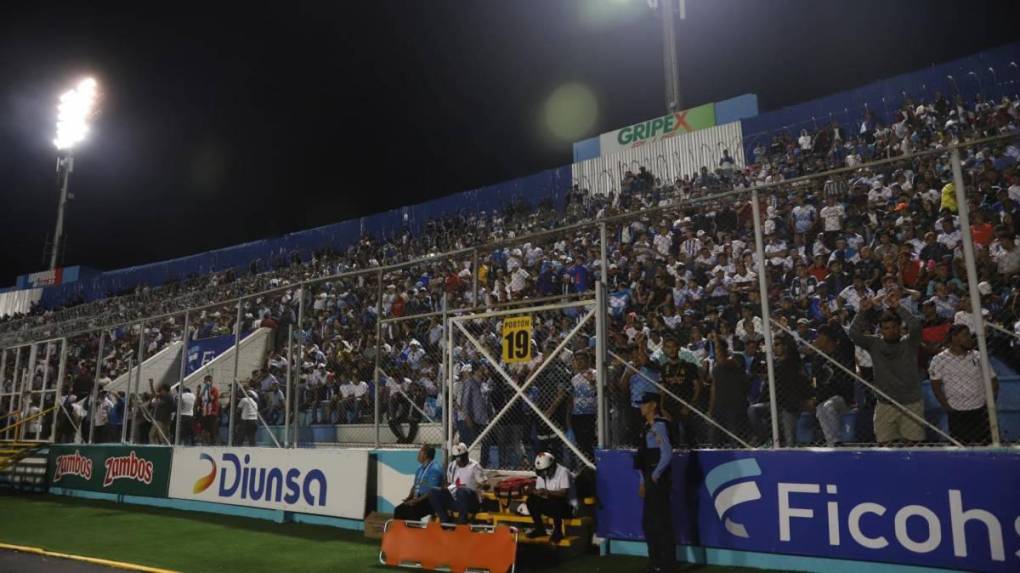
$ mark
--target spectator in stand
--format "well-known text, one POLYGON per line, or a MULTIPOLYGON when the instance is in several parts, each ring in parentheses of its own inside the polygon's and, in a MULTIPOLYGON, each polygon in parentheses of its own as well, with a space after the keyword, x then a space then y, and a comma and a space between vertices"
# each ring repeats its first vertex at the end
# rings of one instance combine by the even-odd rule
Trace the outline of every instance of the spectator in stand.
POLYGON ((844 415, 849 412, 854 402, 854 382, 849 373, 853 373, 853 363, 846 358, 846 353, 839 352, 839 340, 845 336, 838 325, 827 324, 819 328, 813 344, 821 353, 813 353, 812 371, 814 380, 816 408, 815 413, 821 427, 825 442, 829 447, 840 446, 843 441, 842 424, 844 415))
MULTIPOLYGON (((985 386, 978 352, 972 348, 973 337, 967 325, 957 324, 950 328, 947 335, 948 347, 932 359, 929 369, 933 393, 947 415, 950 435, 963 444, 987 445, 992 441, 985 392, 985 386)), ((994 399, 998 394, 998 380, 993 374, 992 381, 994 399)))
POLYGON ((160 385, 158 391, 153 387, 153 379, 149 378, 149 388, 153 396, 151 400, 152 424, 148 437, 149 444, 160 445, 172 445, 172 437, 170 433, 170 426, 175 409, 175 404, 170 394, 170 388, 165 384, 160 385))
POLYGON ((185 386, 179 398, 181 402, 179 406, 180 412, 180 443, 184 445, 194 445, 194 414, 196 407, 196 398, 191 389, 185 386))
POLYGON ((590 460, 594 460, 594 452, 596 441, 596 374, 587 353, 575 353, 574 358, 574 375, 571 380, 572 390, 570 394, 570 425, 578 447, 590 460))
MULTIPOLYGON (((717 339, 712 332, 715 349, 715 360, 710 368, 711 382, 708 413, 713 420, 734 435, 744 438, 748 424, 747 414, 750 379, 746 370, 746 365, 742 357, 731 354, 729 344, 724 340, 717 339)), ((713 444, 732 444, 731 438, 719 431, 719 427, 713 426, 711 430, 713 444)))
POLYGON ((199 389, 199 394, 197 398, 199 415, 201 416, 202 438, 205 445, 217 445, 219 438, 220 396, 219 389, 213 385, 213 379, 212 375, 205 375, 199 389))
POLYGON ((883 445, 907 442, 922 442, 925 438, 925 431, 919 420, 924 420, 924 414, 921 391, 921 379, 918 367, 918 354, 921 341, 921 321, 901 305, 898 293, 892 292, 884 302, 888 311, 879 318, 880 336, 872 336, 872 315, 877 311, 874 300, 869 297, 860 300, 860 309, 850 327, 850 338, 857 345, 869 353, 873 362, 875 386, 886 395, 879 395, 874 415, 874 428, 877 441, 883 445), (907 336, 902 334, 902 322, 907 324, 907 336))
POLYGON ((91 430, 93 434, 90 440, 94 443, 105 443, 110 441, 110 436, 108 430, 109 418, 114 406, 106 390, 100 389, 97 401, 93 409, 92 423, 91 430))
POLYGON ((238 430, 237 445, 242 446, 247 442, 251 446, 256 446, 256 432, 258 424, 258 402, 256 398, 257 394, 254 390, 242 391, 242 396, 238 402, 239 417, 238 430))

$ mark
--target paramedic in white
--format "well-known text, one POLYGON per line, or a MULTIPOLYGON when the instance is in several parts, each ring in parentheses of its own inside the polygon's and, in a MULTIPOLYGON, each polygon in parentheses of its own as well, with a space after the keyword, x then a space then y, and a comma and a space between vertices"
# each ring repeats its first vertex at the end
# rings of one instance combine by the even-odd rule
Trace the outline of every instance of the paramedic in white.
POLYGON ((546 532, 542 519, 543 515, 553 518, 553 531, 549 539, 550 543, 556 544, 563 539, 562 520, 571 516, 571 506, 569 500, 570 482, 571 476, 569 471, 565 466, 558 464, 554 456, 549 453, 543 452, 536 455, 535 468, 537 477, 535 488, 526 500, 526 506, 534 524, 534 528, 526 536, 533 539, 544 536, 546 532))
POLYGON ((433 513, 438 517, 441 523, 452 523, 450 511, 455 509, 458 513, 458 523, 463 524, 468 523, 468 516, 478 511, 480 507, 481 487, 484 480, 483 469, 479 463, 469 459, 467 446, 462 442, 453 446, 451 450, 451 460, 446 473, 446 487, 433 488, 429 494, 429 501, 433 509, 433 513))

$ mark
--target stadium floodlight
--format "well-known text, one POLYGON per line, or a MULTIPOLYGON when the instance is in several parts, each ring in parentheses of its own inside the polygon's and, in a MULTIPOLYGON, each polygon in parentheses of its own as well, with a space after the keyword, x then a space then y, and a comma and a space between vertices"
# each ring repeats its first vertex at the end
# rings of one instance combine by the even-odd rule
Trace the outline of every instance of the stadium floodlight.
POLYGON ((51 249, 50 270, 55 269, 58 265, 63 229, 65 205, 69 197, 69 178, 73 168, 73 148, 85 140, 89 132, 89 122, 95 115, 99 93, 98 84, 94 78, 86 77, 78 82, 75 87, 65 92, 60 96, 57 108, 57 133, 53 143, 58 150, 57 171, 61 189, 57 215, 56 228, 51 249))
POLYGON ((69 90, 60 96, 58 107, 57 128, 57 135, 53 142, 59 151, 67 151, 83 141, 87 135, 89 130, 88 122, 94 114, 98 95, 98 83, 90 77, 80 81, 75 88, 69 90))

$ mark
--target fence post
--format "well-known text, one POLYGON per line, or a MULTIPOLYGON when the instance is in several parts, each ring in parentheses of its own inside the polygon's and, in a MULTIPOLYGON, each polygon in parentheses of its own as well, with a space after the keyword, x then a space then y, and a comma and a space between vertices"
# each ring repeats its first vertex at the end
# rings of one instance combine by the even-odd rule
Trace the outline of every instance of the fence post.
MULTIPOLYGON (((57 388, 55 398, 55 404, 58 408, 54 412, 50 437, 50 443, 56 443, 56 433, 59 417, 63 408, 61 404, 64 380, 66 374, 67 338, 61 339, 61 351, 58 365, 57 380, 57 388)), ((0 374, 4 370, 0 367, 0 374)), ((129 384, 130 382, 130 370, 129 372, 129 384)))
POLYGON ((293 367, 293 324, 288 325, 287 344, 287 360, 286 383, 285 408, 284 433, 284 446, 290 448, 290 442, 289 438, 290 434, 291 406, 292 402, 291 399, 293 388, 292 365, 293 367))
POLYGON ((453 367, 453 322, 451 318, 447 317, 444 322, 445 334, 446 338, 445 369, 446 380, 444 397, 446 402, 444 406, 446 431, 446 446, 448 454, 452 447, 454 436, 454 416, 453 406, 454 402, 453 397, 454 384, 453 367))
MULTIPOLYGON (((303 362, 303 350, 304 336, 303 326, 306 292, 305 283, 301 283, 301 295, 298 302, 297 328, 298 334, 297 354, 295 359, 289 359, 289 363, 293 364, 296 361, 303 362)), ((301 405, 300 393, 304 391, 300 383, 295 383, 295 394, 293 402, 294 410, 294 429, 293 444, 295 448, 299 447, 300 439, 300 416, 296 414, 301 405)), ((301 376, 301 364, 296 364, 296 374, 299 381, 301 376)))
MULTIPOLYGON (((128 385, 128 389, 129 405, 132 398, 137 400, 138 391, 140 384, 142 373, 142 365, 145 359, 145 335, 144 337, 145 322, 140 322, 142 335, 139 338, 137 362, 139 366, 134 376, 134 391, 132 388, 131 376, 129 376, 128 385)), ((129 441, 134 442, 135 428, 132 426, 131 433, 132 439, 129 441)), ((133 424, 137 424, 139 420, 134 416, 132 416, 133 424)), ((184 343, 184 338, 187 334, 183 332, 182 339, 182 346, 184 343)), ((183 352, 180 359, 185 360, 183 352)), ((137 405, 141 406, 140 401, 137 405)))
POLYGON ((105 329, 100 331, 100 337, 96 362, 95 374, 93 388, 91 393, 88 411, 89 421, 89 444, 93 444, 95 436, 95 418, 97 395, 98 397, 99 381, 101 376, 104 347, 106 333, 105 329))
MULTIPOLYGON (((182 342, 181 361, 179 371, 179 378, 177 391, 176 424, 173 446, 178 446, 181 432, 181 410, 183 399, 184 383, 187 373, 188 339, 184 338, 182 342)), ((186 312, 184 320, 184 332, 187 333, 189 329, 189 320, 190 314, 186 312)), ((139 367, 140 371, 142 367, 141 361, 139 367)))
MULTIPOLYGON (((471 306, 477 307, 480 306, 478 296, 479 290, 479 286, 478 282, 479 278, 478 248, 474 248, 472 255, 472 282, 473 296, 471 306)), ((445 309, 445 301, 444 303, 444 311, 445 309)))
MULTIPOLYGON (((228 416, 228 438, 227 442, 230 447, 234 446, 235 420, 235 413, 237 401, 237 397, 239 360, 241 334, 240 323, 242 316, 242 302, 238 299, 236 314, 236 320, 232 382, 230 389, 230 400, 228 416)), ((182 355, 182 359, 186 361, 186 356, 182 355)), ((186 330, 185 336, 189 335, 186 330)), ((217 434, 219 430, 217 426, 217 434)))
POLYGON ((992 371, 989 363, 984 321, 982 313, 975 259, 969 219, 969 207, 965 192, 958 146, 951 151, 951 162, 955 186, 956 198, 959 214, 968 287, 977 338, 982 376, 985 388, 985 395, 992 445, 999 446, 1000 440, 996 406, 992 382, 992 371))
POLYGON ((761 303, 763 330, 765 345, 767 372, 770 401, 770 409, 772 432, 772 449, 779 448, 779 424, 776 397, 772 333, 769 305, 767 279, 767 263, 765 258, 760 215, 759 195, 757 189, 752 189, 752 211, 755 239, 755 245, 758 262, 757 276, 761 303))
POLYGON ((380 423, 381 419, 380 410, 380 378, 379 374, 380 368, 380 361, 382 349, 381 327, 382 317, 383 273, 380 269, 377 279, 377 302, 376 325, 376 342, 375 363, 373 375, 374 379, 373 391, 374 393, 374 415, 375 447, 380 447, 380 423))
MULTIPOLYGON (((607 414, 605 384, 606 380, 605 369, 606 335, 606 326, 605 322, 606 314, 606 283, 600 280, 596 284, 595 296, 596 356, 595 355, 597 402, 597 445, 600 449, 606 447, 607 414)), ((603 237, 605 227, 603 223, 603 237)), ((605 265, 605 260, 603 260, 603 268, 605 265)))
MULTIPOLYGON (((127 435, 130 410, 129 404, 130 400, 130 395, 126 393, 125 395, 124 412, 122 418, 122 424, 120 440, 121 445, 127 443, 127 435)), ((134 361, 133 358, 128 358, 127 385, 129 391, 130 389, 134 361)))

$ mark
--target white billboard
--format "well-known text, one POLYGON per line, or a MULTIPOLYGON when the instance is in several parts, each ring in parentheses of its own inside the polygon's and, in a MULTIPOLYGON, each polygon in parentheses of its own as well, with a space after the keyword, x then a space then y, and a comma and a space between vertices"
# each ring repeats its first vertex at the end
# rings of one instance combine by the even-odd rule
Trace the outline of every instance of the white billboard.
POLYGON ((169 496, 175 498, 363 520, 366 501, 368 458, 368 450, 329 450, 258 448, 183 447, 174 449, 169 496))

